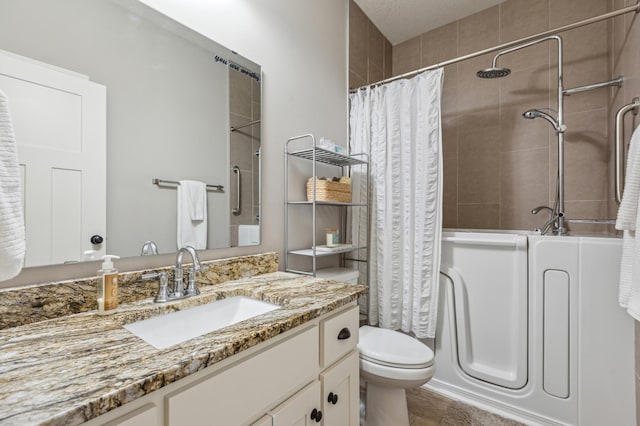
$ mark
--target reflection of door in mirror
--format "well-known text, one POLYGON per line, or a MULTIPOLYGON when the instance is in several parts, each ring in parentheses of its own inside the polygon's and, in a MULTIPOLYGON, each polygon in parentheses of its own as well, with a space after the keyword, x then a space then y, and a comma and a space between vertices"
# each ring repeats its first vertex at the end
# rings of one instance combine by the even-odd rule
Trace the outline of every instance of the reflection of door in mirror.
MULTIPOLYGON (((231 225, 257 226, 253 205, 259 201, 259 186, 244 181, 248 176, 259 180, 258 158, 252 153, 259 144, 259 129, 251 126, 243 129, 251 142, 249 162, 235 158, 231 165, 229 103, 241 104, 237 97, 248 96, 249 111, 239 108, 237 117, 243 124, 255 117, 259 118, 259 99, 252 96, 254 88, 259 96, 260 66, 135 0, 22 0, 2 2, 0 17, 0 49, 79 73, 108 88, 107 147, 100 159, 107 162, 106 225, 108 232, 101 248, 123 257, 139 255, 144 242, 155 241, 160 254, 176 252, 177 244, 177 185, 153 185, 153 180, 171 181, 194 180, 223 188, 207 191, 208 249, 227 248, 238 234, 229 232, 231 225), (229 199, 236 181, 228 179, 236 162, 241 170, 244 197, 251 197, 242 204, 243 220, 231 213, 236 204, 229 199), (229 90, 230 71, 254 85, 239 85, 242 95, 229 90)), ((50 259, 50 264, 69 260, 65 255, 50 259)), ((44 210, 41 221, 48 222, 54 217, 44 210)), ((37 240, 38 246, 50 246, 50 241, 37 240)), ((67 209, 64 217, 72 221, 71 209, 67 209)))
POLYGON ((4 91, 9 100, 18 149, 23 192, 27 248, 25 266, 35 266, 78 261, 88 258, 98 258, 104 254, 104 244, 93 244, 91 236, 104 236, 106 231, 106 90, 104 86, 91 82, 85 77, 14 55, 0 51, 0 90, 4 91))
POLYGON ((232 211, 230 233, 232 246, 260 245, 260 163, 261 141, 261 85, 260 76, 232 63, 229 68, 230 112, 231 133, 230 140, 230 181, 231 203, 232 211))

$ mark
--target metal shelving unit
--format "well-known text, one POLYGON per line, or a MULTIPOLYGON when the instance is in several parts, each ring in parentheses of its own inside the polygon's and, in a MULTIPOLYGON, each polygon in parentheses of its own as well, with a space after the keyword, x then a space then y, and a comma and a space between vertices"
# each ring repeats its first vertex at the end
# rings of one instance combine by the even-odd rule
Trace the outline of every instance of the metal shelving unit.
POLYGON ((368 203, 353 203, 316 201, 316 189, 315 185, 317 174, 317 163, 338 167, 342 176, 351 176, 351 167, 359 165, 365 165, 366 184, 368 189, 368 159, 365 153, 346 155, 334 152, 317 146, 316 138, 311 134, 305 134, 288 139, 285 148, 285 174, 284 178, 285 210, 285 233, 284 237, 285 251, 285 271, 315 276, 318 270, 316 261, 318 257, 340 256, 340 266, 344 267, 345 260, 358 260, 354 258, 346 258, 344 255, 369 249, 365 246, 354 246, 328 251, 323 251, 318 249, 316 238, 317 230, 317 209, 328 207, 337 207, 341 210, 338 214, 340 221, 340 229, 343 236, 346 232, 346 211, 350 208, 362 208, 367 209, 366 217, 369 218, 368 203), (306 160, 311 163, 311 174, 313 185, 313 200, 289 200, 289 170, 291 158, 306 160), (311 206, 310 228, 311 236, 311 247, 301 247, 291 248, 289 240, 289 208, 303 208, 299 206, 311 206), (312 266, 310 271, 295 270, 290 267, 290 256, 304 256, 312 258, 312 266), (290 150, 293 141, 305 145, 304 149, 290 150))

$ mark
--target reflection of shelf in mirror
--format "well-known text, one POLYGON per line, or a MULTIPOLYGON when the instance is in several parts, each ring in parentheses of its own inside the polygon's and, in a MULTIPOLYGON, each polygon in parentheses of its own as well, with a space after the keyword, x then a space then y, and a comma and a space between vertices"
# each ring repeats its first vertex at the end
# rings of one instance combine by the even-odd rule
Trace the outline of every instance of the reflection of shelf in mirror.
MULTIPOLYGON (((367 162, 356 158, 344 155, 331 151, 320 148, 315 148, 315 160, 318 162, 342 167, 363 164, 367 162)), ((313 160, 314 148, 306 149, 288 153, 291 155, 309 160, 313 160)))
MULTIPOLYGON (((351 252, 357 250, 364 249, 367 247, 360 246, 356 246, 348 245, 348 247, 339 247, 333 250, 329 251, 324 251, 320 249, 323 246, 318 246, 316 250, 315 256, 317 257, 328 256, 343 253, 351 252)), ((313 249, 309 248, 307 249, 293 250, 287 253, 304 256, 314 256, 313 249)))
POLYGON ((257 124, 258 124, 262 121, 260 120, 256 120, 239 126, 231 126, 230 129, 231 132, 234 132, 240 129, 251 126, 257 124))
MULTIPOLYGON (((367 204, 365 203, 352 203, 336 202, 320 201, 316 201, 315 203, 316 205, 335 206, 367 206, 367 204)), ((293 205, 313 205, 312 201, 289 201, 288 204, 293 205)))

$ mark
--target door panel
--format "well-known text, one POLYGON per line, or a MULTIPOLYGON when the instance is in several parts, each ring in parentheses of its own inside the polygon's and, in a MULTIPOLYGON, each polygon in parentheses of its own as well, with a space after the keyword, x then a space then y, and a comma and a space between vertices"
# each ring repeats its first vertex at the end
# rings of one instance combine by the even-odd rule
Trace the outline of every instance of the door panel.
POLYGON ((322 387, 323 391, 322 397, 324 418, 325 425, 359 426, 359 354, 356 349, 353 352, 321 374, 322 387), (332 398, 331 402, 329 399, 330 395, 332 398))
POLYGON ((455 337, 459 364, 462 371, 471 377, 511 389, 519 389, 525 386, 528 380, 527 357, 528 323, 527 317, 528 289, 527 250, 527 237, 523 235, 466 232, 443 238, 443 249, 441 274, 452 283, 453 295, 452 306, 455 318, 455 337))
MULTIPOLYGON (((319 423, 316 419, 317 413, 321 412, 320 393, 320 382, 316 381, 297 393, 279 406, 270 413, 273 419, 273 426, 309 426, 319 423)), ((322 414, 320 419, 322 422, 322 414)))

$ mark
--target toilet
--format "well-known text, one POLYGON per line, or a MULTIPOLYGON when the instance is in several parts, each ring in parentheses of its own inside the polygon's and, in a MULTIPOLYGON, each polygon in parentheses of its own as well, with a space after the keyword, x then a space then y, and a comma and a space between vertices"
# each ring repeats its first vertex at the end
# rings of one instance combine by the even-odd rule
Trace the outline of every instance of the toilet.
POLYGON ((409 421, 405 389, 418 387, 430 380, 434 372, 434 354, 431 349, 416 339, 396 331, 368 326, 360 327, 358 344, 361 385, 364 383, 366 387, 365 420, 366 426, 409 426, 409 421))

